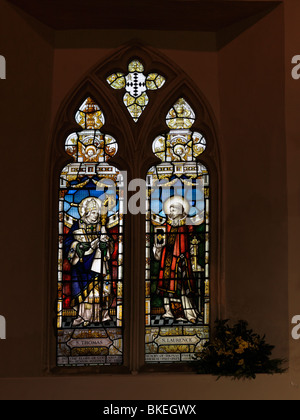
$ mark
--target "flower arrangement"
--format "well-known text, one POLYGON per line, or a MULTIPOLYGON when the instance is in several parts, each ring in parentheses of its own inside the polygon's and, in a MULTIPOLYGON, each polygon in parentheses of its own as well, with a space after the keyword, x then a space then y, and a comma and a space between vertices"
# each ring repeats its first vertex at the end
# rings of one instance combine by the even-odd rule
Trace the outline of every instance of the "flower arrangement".
POLYGON ((230 327, 227 320, 217 320, 215 323, 215 332, 211 340, 205 343, 202 351, 196 354, 194 365, 197 373, 217 375, 218 379, 223 376, 232 377, 232 379, 255 379, 257 373, 265 373, 269 374, 282 373, 286 371, 281 365, 286 361, 283 359, 271 359, 270 357, 274 346, 270 345, 265 342, 265 336, 261 337, 248 328, 248 322, 241 320, 232 327, 230 327))

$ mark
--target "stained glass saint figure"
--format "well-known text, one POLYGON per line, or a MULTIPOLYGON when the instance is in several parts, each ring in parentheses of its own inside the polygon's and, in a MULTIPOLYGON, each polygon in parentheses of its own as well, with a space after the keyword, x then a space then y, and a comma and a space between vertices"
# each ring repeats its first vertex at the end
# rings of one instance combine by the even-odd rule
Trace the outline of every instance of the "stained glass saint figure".
POLYGON ((166 122, 170 130, 167 135, 158 136, 153 143, 153 152, 163 163, 149 169, 147 176, 148 194, 146 224, 146 334, 145 358, 147 363, 161 363, 184 362, 191 360, 195 351, 200 351, 209 334, 209 175, 205 166, 195 159, 206 150, 206 141, 200 133, 191 130, 196 118, 195 113, 184 98, 180 98, 168 112, 166 122))
POLYGON ((111 136, 100 131, 105 123, 104 115, 99 106, 92 98, 88 97, 76 112, 75 119, 80 128, 68 136, 65 143, 65 150, 74 160, 61 171, 59 198, 59 241, 58 264, 57 338, 57 366, 119 365, 123 363, 123 234, 123 203, 120 191, 122 175, 117 168, 109 164, 109 159, 117 153, 118 147, 116 140, 111 136))
POLYGON ((179 196, 175 196, 165 202, 165 212, 167 216, 167 220, 165 224, 161 226, 165 234, 156 233, 154 240, 153 252, 156 260, 160 261, 157 288, 158 293, 163 297, 164 307, 165 312, 161 317, 174 319, 178 321, 189 321, 196 324, 199 313, 197 306, 197 287, 192 268, 189 241, 189 228, 186 224, 186 219, 188 212, 188 204, 179 196))
POLYGON ((71 264, 72 288, 72 297, 71 306, 75 309, 77 316, 73 321, 73 326, 77 326, 83 323, 86 326, 94 322, 103 322, 111 320, 109 312, 113 299, 112 280, 110 262, 110 257, 113 253, 114 249, 114 241, 112 237, 108 235, 106 228, 106 210, 101 212, 104 206, 103 202, 95 197, 83 199, 79 205, 79 209, 80 219, 74 223, 71 229, 65 239, 65 251, 68 256, 68 260, 71 264))

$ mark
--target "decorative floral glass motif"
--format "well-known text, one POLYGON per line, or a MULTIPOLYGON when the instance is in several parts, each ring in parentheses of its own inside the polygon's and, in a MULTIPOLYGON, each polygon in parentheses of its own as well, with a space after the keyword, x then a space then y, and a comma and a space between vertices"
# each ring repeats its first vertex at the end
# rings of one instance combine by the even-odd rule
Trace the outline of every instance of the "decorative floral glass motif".
POLYGON ((128 74, 126 75, 121 72, 114 73, 107 78, 107 81, 113 89, 125 89, 126 93, 124 94, 123 101, 134 121, 137 122, 149 101, 146 91, 149 90, 156 90, 161 88, 165 82, 165 78, 157 73, 151 73, 146 76, 143 74, 144 68, 141 62, 137 59, 130 62, 128 66, 128 74))
POLYGON ((195 353, 199 352, 209 337, 209 302, 210 298, 209 273, 209 177, 206 167, 195 159, 204 152, 206 145, 204 137, 199 133, 190 130, 195 120, 195 115, 189 104, 181 97, 167 114, 166 122, 170 130, 167 135, 158 136, 153 143, 153 152, 163 162, 148 171, 147 178, 148 195, 146 221, 146 253, 145 312, 146 316, 145 355, 146 363, 165 363, 190 361, 195 353))
POLYGON ((118 169, 106 162, 117 153, 117 142, 113 137, 100 131, 106 120, 100 108, 92 98, 87 98, 77 112, 74 120, 83 128, 67 137, 64 150, 75 160, 62 170, 60 178, 59 205, 59 237, 57 327, 57 366, 116 365, 123 364, 123 328, 122 315, 123 295, 123 203, 119 188, 122 184, 122 176, 118 169))

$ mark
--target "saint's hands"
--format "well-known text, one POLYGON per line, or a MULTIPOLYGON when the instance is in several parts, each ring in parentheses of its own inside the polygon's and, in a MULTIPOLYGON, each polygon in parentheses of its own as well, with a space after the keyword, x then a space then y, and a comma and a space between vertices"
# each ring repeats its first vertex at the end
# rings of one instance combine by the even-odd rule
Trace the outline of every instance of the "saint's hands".
POLYGON ((93 240, 90 245, 93 250, 95 250, 99 245, 100 239, 98 238, 94 240, 93 240))

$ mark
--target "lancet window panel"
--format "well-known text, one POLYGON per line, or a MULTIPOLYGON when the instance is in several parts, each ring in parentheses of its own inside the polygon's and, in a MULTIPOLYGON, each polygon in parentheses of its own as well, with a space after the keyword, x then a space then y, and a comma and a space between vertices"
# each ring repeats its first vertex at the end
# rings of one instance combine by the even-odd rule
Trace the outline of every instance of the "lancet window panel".
POLYGON ((111 136, 100 131, 105 123, 105 118, 98 104, 91 98, 87 98, 74 116, 81 129, 67 137, 64 150, 75 160, 63 169, 60 176, 59 203, 59 237, 58 270, 57 323, 57 366, 68 366, 123 365, 123 202, 119 192, 122 185, 122 175, 118 169, 108 163, 109 159, 117 153, 118 147, 116 140, 111 136))
POLYGON ((193 359, 194 353, 200 351, 209 337, 210 299, 209 260, 209 208, 210 186, 209 174, 205 166, 195 159, 206 150, 206 141, 200 133, 191 130, 196 115, 184 98, 180 98, 170 110, 166 117, 166 123, 170 130, 167 135, 158 136, 153 143, 153 152, 163 162, 148 171, 147 178, 148 197, 147 202, 146 227, 145 323, 145 363, 185 363, 193 359))

